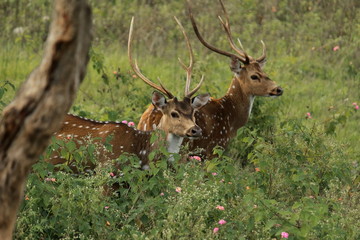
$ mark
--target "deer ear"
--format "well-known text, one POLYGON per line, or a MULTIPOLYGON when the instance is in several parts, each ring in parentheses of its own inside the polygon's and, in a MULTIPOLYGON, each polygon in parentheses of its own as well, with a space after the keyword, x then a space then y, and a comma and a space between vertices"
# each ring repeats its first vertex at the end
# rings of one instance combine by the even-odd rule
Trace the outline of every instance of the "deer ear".
POLYGON ((208 94, 201 94, 197 96, 192 99, 192 103, 191 104, 193 108, 197 110, 204 106, 209 100, 210 98, 210 94, 206 93, 208 94))
POLYGON ((240 74, 241 68, 241 63, 239 59, 235 58, 231 58, 230 68, 232 72, 237 73, 235 74, 240 74))
POLYGON ((152 97, 152 103, 156 108, 161 109, 165 106, 166 106, 167 103, 165 98, 164 95, 156 91, 154 91, 152 97))
POLYGON ((266 61, 266 59, 264 59, 260 61, 257 61, 261 68, 261 69, 264 68, 266 61))

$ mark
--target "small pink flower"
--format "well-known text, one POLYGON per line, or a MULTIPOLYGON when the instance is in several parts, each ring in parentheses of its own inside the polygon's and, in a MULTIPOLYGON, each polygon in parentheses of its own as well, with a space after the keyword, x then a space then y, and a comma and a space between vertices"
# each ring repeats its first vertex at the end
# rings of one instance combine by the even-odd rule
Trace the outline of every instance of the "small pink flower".
POLYGON ((352 105, 355 106, 358 104, 355 102, 353 102, 352 105))
POLYGON ((56 179, 54 178, 45 178, 45 181, 52 182, 56 182, 56 179))
POLYGON ((306 118, 309 119, 313 118, 312 117, 310 112, 307 112, 306 114, 306 118))
POLYGON ((216 226, 213 230, 213 232, 214 234, 218 232, 219 230, 218 226, 217 228, 216 226))
POLYGON ((359 108, 358 104, 357 106, 356 104, 355 109, 358 110, 359 108))
POLYGON ((109 206, 106 206, 103 208, 108 209, 109 209, 109 206))
POLYGON ((116 75, 119 73, 117 71, 113 71, 113 74, 116 75))
POLYGON ((176 187, 175 191, 179 193, 182 191, 181 187, 176 187))
POLYGON ((219 205, 218 206, 217 204, 216 209, 222 210, 221 211, 225 210, 223 206, 219 205))
POLYGON ((193 160, 201 161, 201 157, 197 156, 190 156, 190 159, 195 159, 193 160))
POLYGON ((135 126, 134 122, 130 122, 129 121, 128 126, 133 127, 131 126, 135 126))
POLYGON ((127 124, 128 122, 129 121, 123 120, 122 123, 127 124))
POLYGON ((338 51, 340 48, 338 45, 333 47, 333 51, 338 51))
POLYGON ((256 173, 257 172, 260 172, 260 168, 255 168, 256 173))
POLYGON ((116 175, 112 172, 109 173, 111 177, 114 177, 116 175))
POLYGON ((164 193, 162 192, 161 191, 160 196, 164 196, 164 193))
POLYGON ((213 172, 212 175, 215 176, 218 174, 215 172, 213 172))
POLYGON ((220 219, 218 223, 221 225, 228 223, 223 219, 221 219, 221 221, 220 219))
POLYGON ((285 232, 282 232, 281 234, 281 238, 286 238, 286 240, 289 236, 289 233, 285 232))

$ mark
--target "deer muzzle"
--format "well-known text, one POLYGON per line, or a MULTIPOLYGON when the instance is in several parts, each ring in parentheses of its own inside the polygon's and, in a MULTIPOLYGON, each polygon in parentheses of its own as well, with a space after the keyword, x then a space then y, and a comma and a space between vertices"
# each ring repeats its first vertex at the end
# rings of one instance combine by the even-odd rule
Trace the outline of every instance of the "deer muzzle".
POLYGON ((195 125, 195 126, 189 129, 186 134, 187 137, 197 138, 202 136, 202 130, 199 126, 195 125))
POLYGON ((281 96, 283 93, 283 89, 282 88, 278 86, 278 87, 275 88, 271 91, 269 95, 272 96, 281 96))

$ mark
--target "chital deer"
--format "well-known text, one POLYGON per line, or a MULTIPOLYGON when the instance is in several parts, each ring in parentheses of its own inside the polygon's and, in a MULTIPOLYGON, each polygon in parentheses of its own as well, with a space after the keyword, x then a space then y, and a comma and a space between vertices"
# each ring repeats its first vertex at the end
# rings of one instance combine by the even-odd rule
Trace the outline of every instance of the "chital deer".
MULTIPOLYGON (((133 33, 133 28, 134 18, 132 18, 129 35, 128 44, 128 55, 130 64, 136 75, 146 83, 162 93, 155 91, 152 96, 152 104, 155 110, 161 112, 162 116, 158 122, 157 128, 165 132, 167 144, 167 150, 171 153, 178 153, 183 140, 185 137, 197 138, 202 135, 202 130, 195 122, 194 116, 196 111, 206 104, 210 98, 209 94, 204 94, 191 98, 199 89, 203 81, 203 77, 197 86, 191 92, 189 89, 190 84, 193 59, 193 54, 189 40, 180 22, 175 18, 179 25, 185 38, 190 55, 190 66, 186 67, 180 59, 179 60, 182 66, 186 69, 187 75, 185 90, 185 96, 183 100, 179 100, 168 90, 162 85, 155 84, 142 74, 138 66, 137 61, 133 61, 131 52, 133 33), (169 99, 166 101, 165 94, 169 99)), ((116 122, 100 122, 83 118, 68 114, 65 118, 62 127, 55 135, 59 138, 73 138, 77 143, 82 144, 82 139, 89 135, 98 142, 104 142, 108 136, 112 135, 111 143, 114 150, 110 153, 105 151, 100 153, 100 162, 104 162, 108 159, 114 159, 124 153, 128 153, 137 155, 141 161, 141 166, 144 170, 148 168, 148 154, 158 145, 150 143, 151 132, 140 131, 128 126, 127 124, 116 122)), ((67 160, 53 155, 50 162, 54 164, 63 163, 67 160)), ((96 167, 88 162, 90 168, 96 167)))
MULTIPOLYGON (((224 147, 226 147, 230 139, 236 136, 238 129, 246 124, 249 118, 255 96, 277 97, 283 95, 283 90, 263 72, 262 68, 266 60, 265 45, 262 41, 263 48, 263 52, 262 56, 256 59, 250 56, 244 51, 235 46, 231 33, 228 14, 221 0, 220 3, 225 16, 225 21, 219 16, 231 47, 236 54, 230 53, 219 49, 211 45, 204 40, 199 31, 189 6, 189 15, 195 33, 202 44, 210 50, 230 58, 231 62, 230 68, 234 74, 233 78, 226 94, 222 97, 218 99, 211 98, 208 104, 195 114, 196 122, 203 130, 203 134, 201 138, 190 141, 190 149, 194 150, 197 148, 203 149, 202 153, 208 157, 212 157, 213 148, 218 145, 224 147)), ((137 128, 144 130, 150 130, 152 125, 158 123, 162 113, 158 111, 153 111, 153 106, 150 106, 143 114, 137 128)))

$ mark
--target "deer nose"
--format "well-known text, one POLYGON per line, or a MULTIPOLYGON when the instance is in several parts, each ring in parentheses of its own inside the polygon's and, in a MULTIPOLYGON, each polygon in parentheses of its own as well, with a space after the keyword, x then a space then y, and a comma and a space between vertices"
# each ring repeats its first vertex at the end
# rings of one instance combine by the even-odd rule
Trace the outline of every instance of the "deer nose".
POLYGON ((202 129, 198 126, 197 125, 188 130, 187 135, 187 136, 192 137, 198 137, 202 136, 202 129))
POLYGON ((270 95, 275 96, 281 96, 283 93, 283 89, 281 87, 277 87, 275 88, 274 88, 270 94, 270 95))

